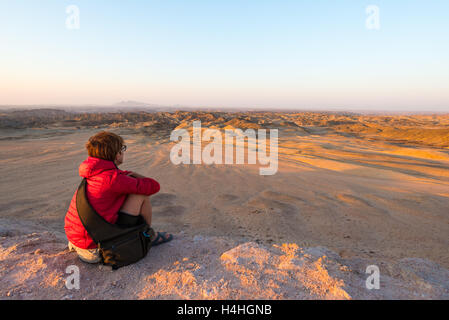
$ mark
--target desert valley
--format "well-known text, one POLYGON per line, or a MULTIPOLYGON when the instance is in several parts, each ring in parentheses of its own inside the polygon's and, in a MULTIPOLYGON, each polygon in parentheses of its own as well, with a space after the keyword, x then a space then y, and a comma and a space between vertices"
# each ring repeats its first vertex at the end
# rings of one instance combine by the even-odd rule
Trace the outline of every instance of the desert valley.
POLYGON ((449 299, 449 114, 391 115, 360 114, 347 112, 271 112, 267 111, 233 112, 202 110, 197 111, 71 112, 53 109, 0 110, 0 299, 136 299, 167 299, 178 298, 201 299, 423 299, 449 299), (154 227, 174 233, 175 239, 169 244, 151 249, 148 256, 137 264, 114 271, 102 266, 84 264, 68 250, 63 228, 65 212, 80 181, 78 166, 87 156, 84 146, 88 138, 100 130, 109 130, 122 136, 128 147, 122 169, 131 170, 158 180, 162 190, 152 197, 154 227), (194 120, 200 120, 203 129, 278 129, 278 151, 277 172, 272 175, 259 175, 260 164, 173 164, 170 160, 170 151, 175 143, 169 139, 174 129, 190 129, 194 120), (81 274, 81 289, 69 290, 65 287, 66 267, 77 264, 81 274), (380 274, 380 289, 367 290, 365 282, 369 265, 379 266, 380 274))

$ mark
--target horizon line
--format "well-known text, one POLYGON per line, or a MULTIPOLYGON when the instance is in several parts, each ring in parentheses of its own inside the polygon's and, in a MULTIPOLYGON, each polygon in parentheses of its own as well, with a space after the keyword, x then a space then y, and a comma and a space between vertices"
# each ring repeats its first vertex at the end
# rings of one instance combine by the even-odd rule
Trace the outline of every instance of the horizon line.
POLYGON ((367 114, 371 113, 392 114, 449 114, 449 110, 434 109, 418 110, 396 110, 378 109, 366 107, 357 108, 341 107, 337 106, 333 107, 259 107, 255 106, 251 107, 208 106, 196 106, 176 104, 172 105, 164 105, 145 103, 129 100, 124 102, 130 102, 131 105, 120 105, 120 103, 108 104, 0 104, 0 110, 15 109, 23 110, 30 109, 47 109, 44 107, 55 108, 68 109, 85 108, 93 108, 128 109, 135 111, 145 111, 145 109, 177 109, 169 111, 203 111, 207 110, 226 111, 239 111, 243 112, 248 111, 292 112, 338 112, 361 113, 367 114), (136 103, 135 107, 132 105, 132 101, 136 103), (189 110, 182 110, 182 108, 191 109, 189 110))

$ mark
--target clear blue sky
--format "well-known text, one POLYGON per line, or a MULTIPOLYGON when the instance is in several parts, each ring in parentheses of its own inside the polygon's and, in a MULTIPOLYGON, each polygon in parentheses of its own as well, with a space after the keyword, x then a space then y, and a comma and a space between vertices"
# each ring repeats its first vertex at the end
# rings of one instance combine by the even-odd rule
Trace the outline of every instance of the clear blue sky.
POLYGON ((346 0, 272 1, 254 0, 162 1, 38 0, 0 0, 0 104, 110 104, 124 100, 135 100, 154 104, 204 106, 308 108, 330 108, 334 107, 387 110, 449 110, 449 0, 374 0, 368 1, 346 0), (368 30, 365 24, 368 14, 364 11, 368 5, 377 5, 380 10, 380 30, 368 30), (67 5, 76 5, 80 11, 80 30, 66 29, 67 5))

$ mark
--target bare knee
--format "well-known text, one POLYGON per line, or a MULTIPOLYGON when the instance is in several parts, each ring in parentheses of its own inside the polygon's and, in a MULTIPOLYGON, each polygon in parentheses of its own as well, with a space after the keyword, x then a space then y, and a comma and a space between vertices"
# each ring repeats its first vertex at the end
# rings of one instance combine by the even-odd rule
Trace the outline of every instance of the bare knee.
POLYGON ((140 214, 141 208, 144 203, 144 202, 148 201, 149 203, 149 197, 145 195, 135 194, 129 194, 126 199, 120 210, 126 213, 133 214, 131 215, 136 215, 140 214))
POLYGON ((138 201, 142 202, 146 200, 148 197, 148 196, 140 194, 128 194, 126 200, 129 201, 127 200, 134 201, 138 201))

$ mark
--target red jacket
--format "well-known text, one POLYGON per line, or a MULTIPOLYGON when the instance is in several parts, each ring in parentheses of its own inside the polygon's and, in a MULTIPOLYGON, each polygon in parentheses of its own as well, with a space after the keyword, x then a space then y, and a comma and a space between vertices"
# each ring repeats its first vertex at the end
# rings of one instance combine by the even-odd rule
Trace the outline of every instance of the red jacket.
MULTIPOLYGON (((126 175, 131 171, 124 171, 117 168, 114 162, 92 157, 88 157, 79 167, 79 173, 81 177, 86 178, 87 182, 87 189, 86 193, 89 202, 96 211, 106 220, 111 223, 115 223, 117 219, 119 210, 122 206, 128 194, 136 194, 151 195, 157 193, 160 189, 160 185, 156 180, 149 178, 134 178, 126 175)), ((88 234, 80 221, 76 207, 76 190, 65 217, 65 232, 68 239, 71 243, 80 248, 87 249, 97 248, 97 246, 88 234)))

